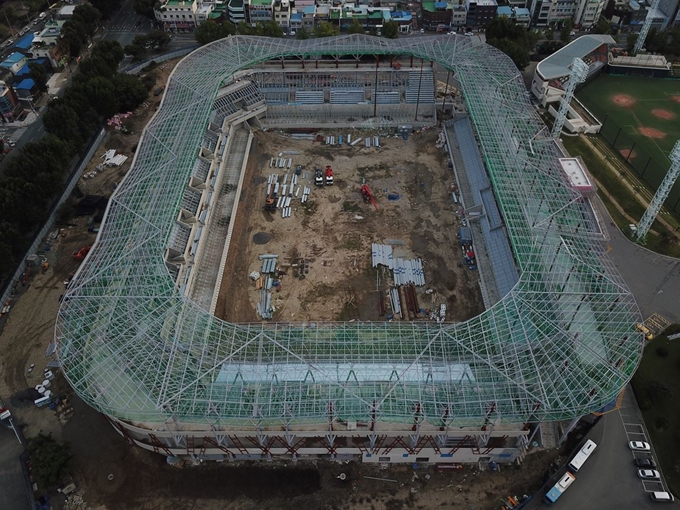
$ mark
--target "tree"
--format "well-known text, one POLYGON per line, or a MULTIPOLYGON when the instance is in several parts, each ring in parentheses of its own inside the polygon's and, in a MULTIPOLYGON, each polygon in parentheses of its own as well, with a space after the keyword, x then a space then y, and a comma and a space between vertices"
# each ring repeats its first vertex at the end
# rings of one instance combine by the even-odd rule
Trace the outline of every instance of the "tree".
POLYGON ((132 111, 144 102, 148 96, 148 91, 140 79, 135 76, 126 74, 117 74, 114 78, 113 83, 115 88, 115 92, 119 102, 118 109, 123 112, 132 111))
POLYGON ((43 490, 50 489, 71 473, 73 456, 69 445, 64 442, 59 442, 52 438, 51 434, 47 435, 41 433, 28 441, 28 449, 31 459, 32 474, 39 486, 43 490))
POLYGON ((359 22, 357 18, 353 18, 352 24, 347 28, 347 33, 350 34, 365 34, 365 30, 364 29, 359 22))
POLYGON ((636 43, 639 36, 639 34, 635 33, 629 33, 627 38, 626 45, 626 51, 630 54, 632 54, 636 43))
POLYGON ((250 25, 242 21, 237 25, 236 29, 238 34, 241 35, 258 35, 257 32, 257 28, 250 25))
POLYGON ((196 40, 199 44, 204 45, 223 38, 232 35, 237 31, 233 24, 226 22, 219 24, 213 20, 206 20, 195 29, 195 36, 196 40))
POLYGON ((611 31, 611 22, 603 16, 601 16, 593 30, 594 34, 609 34, 611 31))
POLYGON ((78 113, 62 99, 56 99, 51 102, 43 115, 43 123, 47 132, 55 135, 72 145, 71 152, 75 152, 81 148, 83 141, 79 127, 80 119, 78 113))
POLYGON ((573 22, 571 19, 567 19, 564 24, 560 32, 560 40, 565 43, 570 42, 571 38, 571 33, 573 29, 573 22))
POLYGON ((90 0, 90 4, 98 10, 101 14, 102 19, 105 20, 111 18, 114 13, 120 8, 121 4, 121 0, 90 0))
POLYGON ((147 34, 146 38, 153 48, 157 49, 161 49, 166 48, 169 44, 171 40, 170 35, 162 30, 155 30, 147 34))
POLYGON ((78 5, 74 10, 70 21, 75 21, 79 22, 85 32, 85 35, 91 40, 98 26, 101 19, 101 12, 89 4, 85 3, 78 5))
POLYGON ((394 39, 398 38, 399 30, 399 26, 394 20, 390 20, 384 24, 382 28, 382 36, 389 39, 394 39))
POLYGON ((116 72, 120 63, 124 57, 124 52, 123 48, 118 41, 112 40, 100 40, 93 48, 89 58, 96 58, 98 57, 104 60, 107 64, 110 70, 114 73, 116 72))
POLYGON ((507 38, 497 40, 493 40, 493 42, 488 42, 511 58, 516 66, 521 70, 525 68, 530 62, 530 57, 528 51, 521 45, 507 38))
POLYGON ((155 18, 154 11, 154 7, 156 3, 156 0, 134 0, 133 7, 136 13, 151 18, 155 18))
POLYGON ((80 86, 83 92, 88 99, 91 105, 99 115, 105 118, 109 118, 119 111, 118 107, 119 103, 113 82, 109 79, 103 76, 98 76, 90 79, 80 86))
POLYGON ((284 35, 282 27, 279 24, 272 20, 265 22, 261 24, 258 23, 257 27, 258 35, 269 37, 283 37, 284 35))
POLYGON ((29 63, 30 76, 34 81, 37 88, 39 92, 44 93, 48 91, 47 80, 48 82, 48 77, 47 72, 44 67, 40 64, 34 63, 29 63))
POLYGON ((302 27, 297 33, 297 39, 302 40, 306 40, 310 38, 310 33, 305 29, 307 28, 302 27))
POLYGON ((318 38, 335 36, 339 34, 338 28, 334 25, 330 23, 325 21, 320 21, 314 28, 312 32, 313 36, 318 38))

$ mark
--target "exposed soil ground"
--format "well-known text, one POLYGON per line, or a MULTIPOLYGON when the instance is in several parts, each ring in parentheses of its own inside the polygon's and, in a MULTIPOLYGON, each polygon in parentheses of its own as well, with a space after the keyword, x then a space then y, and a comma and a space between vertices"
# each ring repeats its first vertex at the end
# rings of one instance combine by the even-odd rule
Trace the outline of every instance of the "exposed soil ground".
POLYGON ((420 308, 427 309, 445 302, 450 313, 446 320, 462 321, 480 313, 483 308, 476 272, 459 265, 462 259, 456 238, 459 222, 449 190, 454 174, 447 168, 447 151, 435 147, 438 131, 430 130, 409 137, 408 141, 392 137, 380 137, 380 147, 365 148, 363 142, 355 146, 328 146, 306 140, 296 140, 278 133, 257 133, 250 155, 216 314, 233 322, 257 321, 256 307, 261 295, 248 275, 262 268, 261 254, 279 254, 278 267, 285 272, 274 293, 275 321, 340 320, 385 320, 378 313, 378 290, 386 291, 392 283, 390 270, 371 268, 371 243, 399 242, 393 246, 395 257, 419 258, 423 261, 426 285, 417 289, 420 308), (304 165, 298 185, 313 188, 306 204, 292 197, 292 217, 282 219, 280 211, 264 211, 268 175, 275 173, 288 176, 289 183, 296 165, 304 165), (318 187, 314 183, 314 167, 323 168, 332 165, 335 185, 318 187), (300 151, 299 155, 288 155, 294 160, 290 170, 270 168, 270 160, 283 151, 300 151), (372 189, 378 209, 362 200, 360 188, 364 182, 372 189), (303 280, 297 278, 297 268, 292 265, 301 257, 310 264, 303 280), (399 195, 399 200, 389 200, 387 195, 399 195), (426 288, 435 291, 426 295, 426 288))
POLYGON ((634 159, 637 155, 637 154, 634 150, 632 151, 629 149, 624 149, 620 150, 620 152, 623 157, 629 159, 629 160, 634 159))
POLYGON ((630 107, 634 105, 636 101, 633 97, 625 94, 617 94, 612 97, 612 100, 618 105, 624 107, 630 107))
POLYGON ((664 109, 653 109, 651 113, 655 116, 661 119, 667 120, 671 120, 675 117, 674 113, 664 109))
POLYGON ((664 138, 666 135, 666 133, 662 131, 655 128, 645 127, 639 127, 638 129, 641 134, 649 138, 658 139, 664 138))

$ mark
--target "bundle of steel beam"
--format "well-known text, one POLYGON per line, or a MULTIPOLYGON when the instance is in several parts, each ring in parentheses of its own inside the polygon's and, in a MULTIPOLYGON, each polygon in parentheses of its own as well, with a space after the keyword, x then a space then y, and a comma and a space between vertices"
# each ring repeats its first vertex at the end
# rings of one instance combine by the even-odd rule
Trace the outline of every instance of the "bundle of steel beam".
POLYGON ((372 267, 377 267, 378 265, 382 265, 386 266, 391 269, 393 269, 393 257, 392 246, 372 243, 372 267))
POLYGON ((405 259, 397 258, 394 262, 393 272, 395 285, 405 285, 412 282, 417 286, 425 286, 424 273, 421 259, 405 259))
POLYGON ((261 296, 260 300, 257 305, 257 311, 262 319, 272 319, 273 313, 271 307, 271 303, 272 293, 267 291, 263 289, 261 292, 261 296))
POLYGON ((311 191, 311 188, 305 186, 303 189, 303 192, 301 200, 302 203, 306 202, 311 191))
POLYGON ((399 314, 401 317, 402 313, 401 306, 398 289, 397 288, 393 288, 389 290, 389 294, 391 303, 391 307, 394 314, 399 314))

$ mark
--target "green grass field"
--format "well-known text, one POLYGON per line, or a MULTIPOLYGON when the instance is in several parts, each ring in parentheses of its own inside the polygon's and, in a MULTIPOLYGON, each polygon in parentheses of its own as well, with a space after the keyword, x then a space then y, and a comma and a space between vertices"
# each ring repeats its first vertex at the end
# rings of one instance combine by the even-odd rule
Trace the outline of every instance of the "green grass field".
POLYGON ((622 135, 636 140, 639 148, 655 158, 662 155, 667 157, 676 141, 680 138, 680 80, 605 75, 603 74, 584 87, 576 94, 578 99, 603 122, 605 116, 622 128, 622 135), (661 138, 651 138, 640 133, 642 128, 653 128, 666 135, 661 138), (627 96, 633 99, 633 104, 627 107, 616 103, 617 96, 627 96), (673 118, 663 118, 664 112, 673 118))

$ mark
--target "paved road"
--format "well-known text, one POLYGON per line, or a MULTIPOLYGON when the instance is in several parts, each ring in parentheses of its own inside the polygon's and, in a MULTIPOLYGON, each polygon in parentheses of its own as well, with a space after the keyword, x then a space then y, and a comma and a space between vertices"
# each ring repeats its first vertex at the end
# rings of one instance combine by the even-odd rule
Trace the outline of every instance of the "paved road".
POLYGON ((152 20, 146 17, 138 15, 134 10, 133 5, 133 0, 125 0, 120 9, 108 23, 106 27, 106 32, 105 39, 116 40, 123 46, 131 44, 135 36, 145 34, 149 32, 154 28, 152 20))
POLYGON ((601 202, 597 199, 595 203, 605 221, 610 239, 608 243, 610 256, 634 295, 644 317, 648 317, 653 313, 659 313, 673 322, 680 322, 680 264, 680 260, 667 257, 654 253, 628 240, 616 227, 611 225, 610 218, 601 202))
MULTIPOLYGON (((597 443, 597 448, 583 467, 576 474, 576 480, 551 508, 559 510, 584 509, 612 510, 631 509, 648 509, 659 508, 648 498, 648 492, 654 490, 662 490, 659 483, 642 482, 638 477, 633 461, 636 456, 648 456, 648 454, 633 453, 627 446, 628 440, 645 440, 647 435, 639 435, 642 422, 634 402, 628 393, 633 391, 628 386, 620 410, 609 413, 602 417, 586 437, 597 443)), ((533 504, 530 508, 548 508, 542 501, 533 504)), ((543 492, 537 496, 543 497, 543 492)))
POLYGON ((0 425, 0 508, 10 510, 22 510, 30 508, 27 490, 20 463, 19 456, 24 449, 17 439, 13 431, 0 425))

